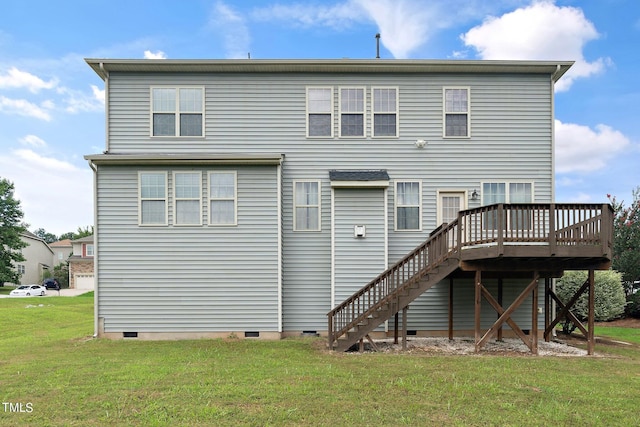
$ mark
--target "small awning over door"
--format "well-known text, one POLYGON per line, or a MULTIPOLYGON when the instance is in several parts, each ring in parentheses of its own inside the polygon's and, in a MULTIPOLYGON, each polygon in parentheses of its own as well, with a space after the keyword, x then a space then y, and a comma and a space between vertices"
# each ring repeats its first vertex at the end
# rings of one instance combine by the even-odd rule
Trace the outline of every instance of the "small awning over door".
POLYGON ((386 170, 329 170, 329 176, 332 187, 368 187, 373 188, 378 187, 383 188, 389 186, 389 176, 386 170))

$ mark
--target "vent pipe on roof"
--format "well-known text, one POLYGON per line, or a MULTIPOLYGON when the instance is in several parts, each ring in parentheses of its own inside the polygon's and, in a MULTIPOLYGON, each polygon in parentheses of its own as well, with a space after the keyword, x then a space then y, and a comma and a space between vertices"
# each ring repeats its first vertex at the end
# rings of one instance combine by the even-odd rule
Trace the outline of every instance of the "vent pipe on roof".
POLYGON ((378 33, 375 35, 376 41, 376 59, 380 59, 380 33, 378 33))

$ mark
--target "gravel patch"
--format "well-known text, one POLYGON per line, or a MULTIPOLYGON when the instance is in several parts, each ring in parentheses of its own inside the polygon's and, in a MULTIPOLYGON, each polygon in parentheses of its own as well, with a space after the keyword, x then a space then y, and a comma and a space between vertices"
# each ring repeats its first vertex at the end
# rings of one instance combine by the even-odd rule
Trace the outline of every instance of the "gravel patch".
MULTIPOLYGON (((438 355, 475 355, 475 344, 473 338, 456 338, 452 340, 442 337, 412 337, 407 340, 407 350, 403 352, 416 354, 423 353, 438 355)), ((501 341, 491 340, 482 347, 479 354, 534 356, 529 349, 520 339, 512 338, 506 338, 501 341)), ((586 356, 588 351, 571 346, 559 341, 544 342, 541 338, 538 342, 538 356, 586 356)), ((398 344, 393 344, 393 339, 373 340, 381 353, 403 353, 401 339, 398 344)), ((375 351, 369 343, 365 341, 365 352, 375 351)))

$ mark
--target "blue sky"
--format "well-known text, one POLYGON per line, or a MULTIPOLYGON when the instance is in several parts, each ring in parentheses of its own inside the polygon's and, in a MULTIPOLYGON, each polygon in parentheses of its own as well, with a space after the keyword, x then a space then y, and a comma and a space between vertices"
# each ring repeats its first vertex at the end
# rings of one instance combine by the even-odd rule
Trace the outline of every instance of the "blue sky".
POLYGON ((556 86, 556 201, 606 203, 608 193, 629 204, 632 189, 640 185, 640 89, 640 3, 636 0, 491 0, 336 0, 314 1, 264 0, 257 1, 203 0, 164 2, 157 0, 66 1, 7 0, 0 15, 0 176, 14 182, 30 230, 42 228, 56 235, 93 224, 92 174, 82 155, 104 151, 104 84, 85 63, 83 58, 163 58, 180 59, 263 58, 375 58, 375 33, 381 33, 381 58, 438 59, 523 59, 572 60, 577 62, 556 86))

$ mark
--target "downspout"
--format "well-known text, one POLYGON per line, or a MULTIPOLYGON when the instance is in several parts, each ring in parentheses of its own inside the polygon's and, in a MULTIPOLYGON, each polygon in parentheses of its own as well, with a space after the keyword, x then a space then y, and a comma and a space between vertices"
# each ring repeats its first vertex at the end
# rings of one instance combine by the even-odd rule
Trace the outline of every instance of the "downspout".
POLYGON ((97 168, 93 162, 89 161, 89 166, 93 171, 93 195, 94 217, 94 331, 93 338, 97 338, 99 330, 98 311, 98 298, 99 288, 98 284, 99 272, 98 264, 99 256, 99 250, 97 242, 98 240, 97 205, 97 168))

